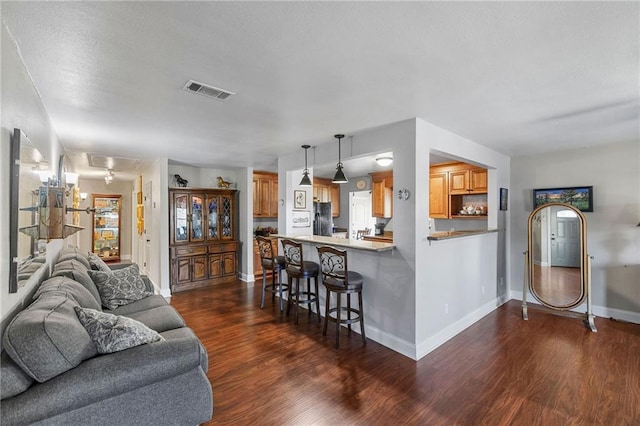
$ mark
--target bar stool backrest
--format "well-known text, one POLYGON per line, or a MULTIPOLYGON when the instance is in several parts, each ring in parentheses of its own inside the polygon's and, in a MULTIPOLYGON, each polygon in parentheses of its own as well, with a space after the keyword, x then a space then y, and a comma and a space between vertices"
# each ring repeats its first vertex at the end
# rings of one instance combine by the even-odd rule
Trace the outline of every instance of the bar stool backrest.
POLYGON ((265 260, 269 261, 273 261, 274 257, 275 257, 272 242, 272 240, 261 236, 257 236, 256 239, 260 253, 261 258, 264 262, 265 260))
POLYGON ((347 275, 347 254, 346 250, 340 250, 330 246, 321 246, 317 248, 320 261, 320 265, 323 279, 323 281, 328 278, 332 278, 347 282, 347 275))
POLYGON ((302 244, 288 239, 282 239, 282 244, 286 265, 286 270, 291 270, 297 272, 301 272, 304 260, 303 259, 303 255, 302 244))

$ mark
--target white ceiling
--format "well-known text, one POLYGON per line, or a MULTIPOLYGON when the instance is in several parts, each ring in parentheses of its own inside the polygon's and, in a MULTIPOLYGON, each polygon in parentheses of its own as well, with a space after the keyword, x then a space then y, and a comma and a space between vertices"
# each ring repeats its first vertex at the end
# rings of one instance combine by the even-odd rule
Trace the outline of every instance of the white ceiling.
POLYGON ((334 133, 353 135, 368 128, 416 116, 503 153, 516 155, 639 139, 639 44, 639 2, 111 2, 2 2, 2 18, 16 42, 61 141, 68 151, 147 160, 150 155, 168 157, 172 162, 207 167, 245 167, 274 170, 277 156, 307 145, 334 143, 334 133), (237 93, 224 102, 189 93, 181 89, 191 79, 237 93))

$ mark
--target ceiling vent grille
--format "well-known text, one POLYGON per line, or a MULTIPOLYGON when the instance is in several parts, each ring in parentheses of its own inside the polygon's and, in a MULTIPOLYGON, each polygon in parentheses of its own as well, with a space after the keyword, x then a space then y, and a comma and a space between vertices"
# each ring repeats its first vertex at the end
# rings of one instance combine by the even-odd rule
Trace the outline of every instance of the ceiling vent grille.
POLYGON ((236 94, 235 93, 222 89, 218 88, 202 83, 197 82, 192 80, 189 80, 183 89, 187 91, 214 98, 220 100, 225 100, 231 96, 236 94))

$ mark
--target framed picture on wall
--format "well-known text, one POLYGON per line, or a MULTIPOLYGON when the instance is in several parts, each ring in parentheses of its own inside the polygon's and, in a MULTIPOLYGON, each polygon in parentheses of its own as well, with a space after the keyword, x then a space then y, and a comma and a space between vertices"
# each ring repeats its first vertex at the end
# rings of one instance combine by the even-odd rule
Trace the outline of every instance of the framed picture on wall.
POLYGON ((583 186, 579 187, 547 188, 533 190, 533 207, 534 209, 542 205, 550 203, 567 203, 577 208, 583 212, 593 212, 593 186, 583 186))
POLYGON ((292 227, 311 227, 311 218, 310 211, 292 211, 292 227))
POLYGON ((504 188, 500 188, 500 198, 499 202, 500 210, 504 211, 508 210, 508 189, 504 188))
POLYGON ((294 209, 306 209, 306 191, 300 190, 294 190, 294 209))

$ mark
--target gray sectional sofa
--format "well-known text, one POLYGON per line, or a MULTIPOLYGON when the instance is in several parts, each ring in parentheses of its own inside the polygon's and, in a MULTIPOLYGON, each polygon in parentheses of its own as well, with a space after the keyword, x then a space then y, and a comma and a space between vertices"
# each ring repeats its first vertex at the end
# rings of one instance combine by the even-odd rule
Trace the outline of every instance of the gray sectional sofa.
MULTIPOLYGON (((0 423, 4 425, 35 424, 85 425, 98 424, 175 425, 203 423, 211 419, 213 410, 212 389, 206 375, 208 367, 207 353, 194 333, 186 327, 183 320, 161 295, 153 295, 153 285, 142 275, 143 287, 133 301, 120 294, 111 294, 117 305, 105 309, 105 290, 93 282, 100 277, 113 279, 118 270, 94 273, 88 257, 72 247, 62 251, 50 277, 40 285, 33 298, 33 302, 16 315, 5 329, 2 341, 0 423), (93 326, 102 327, 106 324, 108 333, 96 336, 95 330, 80 320, 80 311, 93 313, 99 317, 93 326), (131 348, 108 353, 110 348, 97 339, 114 337, 131 348), (155 337, 144 344, 129 338, 137 326, 155 337)), ((131 275, 137 270, 137 266, 120 271, 131 275)))

